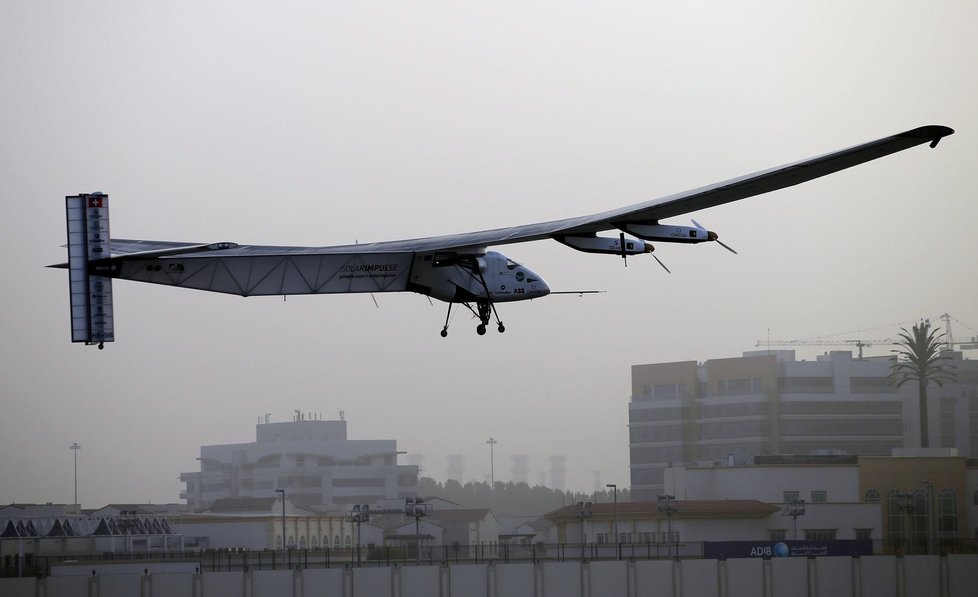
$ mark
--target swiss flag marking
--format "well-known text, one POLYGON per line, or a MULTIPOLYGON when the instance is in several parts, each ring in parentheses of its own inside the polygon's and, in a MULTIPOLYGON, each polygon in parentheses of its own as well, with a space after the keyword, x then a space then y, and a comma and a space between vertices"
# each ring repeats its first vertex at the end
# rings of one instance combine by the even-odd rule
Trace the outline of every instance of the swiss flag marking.
POLYGON ((88 208, 103 208, 103 197, 88 197, 88 208))

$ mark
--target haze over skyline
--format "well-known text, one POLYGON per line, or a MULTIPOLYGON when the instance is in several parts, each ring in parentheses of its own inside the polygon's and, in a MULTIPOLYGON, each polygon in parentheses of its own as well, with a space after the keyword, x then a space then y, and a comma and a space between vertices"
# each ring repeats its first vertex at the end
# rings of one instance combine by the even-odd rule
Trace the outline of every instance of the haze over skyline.
POLYGON ((631 364, 740 356, 760 338, 806 338, 908 322, 946 312, 970 327, 978 326, 976 256, 978 106, 978 4, 961 2, 834 2, 805 6, 760 1, 669 6, 640 3, 331 3, 171 2, 157 6, 105 1, 83 3, 13 1, 0 4, 0 172, 10 194, 2 230, 2 415, 0 419, 0 503, 72 501, 72 442, 79 442, 79 498, 86 508, 113 502, 178 502, 180 472, 196 470, 199 446, 253 441, 258 417, 287 420, 295 409, 333 419, 344 409, 353 439, 396 439, 400 450, 424 455, 425 474, 444 481, 448 454, 464 454, 467 479, 481 480, 489 471, 488 437, 495 437, 496 480, 508 480, 511 455, 528 453, 532 482, 552 454, 567 455, 567 489, 591 491, 595 469, 605 483, 629 486, 627 419, 631 364), (499 307, 507 332, 476 336, 475 323, 457 315, 448 339, 439 337, 447 306, 408 294, 354 295, 250 299, 120 281, 115 283, 116 342, 101 350, 70 343, 66 272, 42 267, 65 260, 64 196, 99 190, 111 196, 114 237, 278 245, 329 245, 428 236, 522 224, 600 212, 854 145, 926 124, 944 124, 958 131, 934 149, 916 148, 806 184, 692 214, 740 253, 734 256, 715 245, 656 245, 670 275, 651 259, 587 255, 549 241, 498 248, 543 276, 554 290, 605 289, 599 296, 557 296, 499 307))

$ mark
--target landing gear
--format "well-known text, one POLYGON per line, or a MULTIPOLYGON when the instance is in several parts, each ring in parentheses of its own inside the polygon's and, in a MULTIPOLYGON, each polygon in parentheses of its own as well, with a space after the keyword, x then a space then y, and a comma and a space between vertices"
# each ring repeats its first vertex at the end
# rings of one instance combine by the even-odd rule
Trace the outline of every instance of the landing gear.
MULTIPOLYGON (((497 323, 497 329, 499 333, 504 333, 506 328, 499 318, 493 303, 488 300, 477 300, 475 308, 468 302, 459 303, 470 310, 480 321, 476 328, 477 334, 481 336, 486 334, 491 318, 494 316, 497 323)), ((444 326, 440 333, 443 338, 448 337, 448 328, 453 306, 457 303, 449 303, 449 307, 444 326)))
MULTIPOLYGON (((492 295, 478 262, 475 259, 470 262, 457 264, 478 282, 484 292, 485 299, 476 298, 480 295, 467 292, 468 296, 475 298, 476 307, 475 308, 468 302, 464 301, 460 303, 470 310, 479 320, 476 330, 479 336, 485 335, 491 318, 495 317, 497 325, 497 330, 501 333, 505 332, 505 327, 499 318, 498 313, 492 300, 492 295)), ((441 335, 444 339, 448 334, 448 327, 454 303, 449 303, 448 311, 441 335)))
POLYGON ((466 303, 466 306, 479 318, 480 322, 476 329, 479 335, 485 335, 491 317, 495 317, 497 324, 497 330, 501 333, 505 332, 505 327, 499 319, 498 314, 493 303, 489 300, 484 301, 480 300, 477 304, 478 311, 474 310, 471 306, 466 303))

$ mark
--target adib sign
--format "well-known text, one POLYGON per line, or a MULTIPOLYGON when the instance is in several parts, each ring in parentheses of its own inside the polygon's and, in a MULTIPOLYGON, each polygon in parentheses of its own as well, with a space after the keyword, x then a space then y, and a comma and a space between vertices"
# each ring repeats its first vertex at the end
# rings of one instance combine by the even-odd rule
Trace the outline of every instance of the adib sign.
POLYGON ((742 541, 704 542, 704 558, 710 559, 733 558, 762 558, 766 559, 788 557, 837 556, 873 555, 872 540, 832 540, 830 541, 791 541, 769 542, 742 541))

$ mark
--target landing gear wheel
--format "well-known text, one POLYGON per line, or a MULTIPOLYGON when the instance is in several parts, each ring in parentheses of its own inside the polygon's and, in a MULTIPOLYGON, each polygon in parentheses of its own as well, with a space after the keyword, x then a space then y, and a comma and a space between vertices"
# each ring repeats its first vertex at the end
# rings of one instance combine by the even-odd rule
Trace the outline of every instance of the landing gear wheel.
POLYGON ((440 333, 441 337, 443 338, 447 337, 448 333, 448 331, 447 329, 443 329, 440 333))
POLYGON ((486 327, 485 325, 480 323, 477 327, 477 331, 478 335, 485 335, 486 333, 486 327))
POLYGON ((506 328, 505 327, 502 323, 499 323, 498 328, 497 328, 499 333, 504 333, 506 328))

